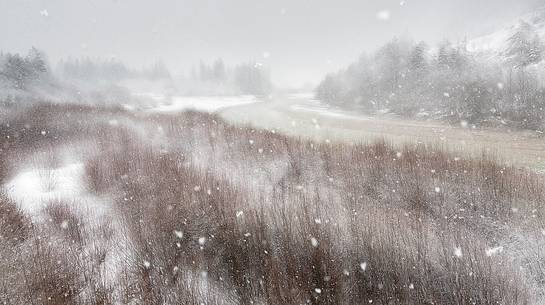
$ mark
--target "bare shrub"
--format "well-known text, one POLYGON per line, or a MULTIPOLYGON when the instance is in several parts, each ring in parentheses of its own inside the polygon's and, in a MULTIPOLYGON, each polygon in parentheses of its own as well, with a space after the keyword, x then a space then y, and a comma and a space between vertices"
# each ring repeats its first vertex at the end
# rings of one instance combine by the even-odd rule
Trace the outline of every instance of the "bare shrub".
MULTIPOLYGON (((537 279, 543 274, 524 251, 515 252, 509 241, 520 235, 539 235, 543 222, 543 179, 532 173, 503 165, 485 156, 475 159, 455 156, 440 147, 418 145, 395 147, 383 141, 365 144, 320 143, 285 137, 274 132, 230 125, 216 116, 190 112, 178 115, 132 117, 141 127, 164 132, 165 143, 145 143, 139 134, 128 128, 78 126, 93 136, 98 152, 84 163, 90 195, 114 201, 108 216, 116 220, 116 227, 106 219, 94 224, 65 203, 54 201, 44 209, 46 222, 30 223, 8 200, 0 201, 0 224, 10 236, 19 236, 16 245, 2 241, 0 252, 10 259, 0 263, 0 270, 9 274, 0 283, 0 294, 10 304, 359 304, 502 304, 522 305, 535 303, 537 279), (106 267, 113 257, 117 260, 115 279, 106 282, 106 267), (488 255, 489 249, 505 242, 505 253, 522 255, 488 255)), ((539 256, 538 248, 527 248, 539 256)))

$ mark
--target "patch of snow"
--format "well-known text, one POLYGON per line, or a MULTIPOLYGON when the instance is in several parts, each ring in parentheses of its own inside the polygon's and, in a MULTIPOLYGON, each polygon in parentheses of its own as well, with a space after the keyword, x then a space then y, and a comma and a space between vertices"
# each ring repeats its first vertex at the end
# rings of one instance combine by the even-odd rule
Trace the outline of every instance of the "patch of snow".
POLYGON ((454 251, 454 255, 459 258, 461 258, 463 256, 462 249, 459 247, 455 247, 454 251))
MULTIPOLYGON (((289 106, 290 110, 311 113, 315 113, 323 116, 339 118, 353 119, 364 120, 368 120, 368 118, 364 116, 360 116, 349 113, 345 111, 335 109, 328 105, 324 104, 319 101, 315 100, 306 100, 299 103, 295 103, 289 106)), ((318 125, 318 122, 316 118, 313 118, 312 121, 315 125, 318 125)))
POLYGON ((197 97, 183 96, 177 96, 169 98, 159 95, 150 95, 157 103, 157 105, 147 110, 148 112, 161 113, 174 113, 189 110, 193 110, 212 113, 231 107, 255 103, 260 102, 253 96, 246 95, 238 96, 228 96, 206 97, 201 96, 197 97))
POLYGON ((40 211, 49 201, 65 198, 75 198, 81 195, 85 191, 81 181, 83 180, 84 168, 83 163, 73 163, 59 168, 51 169, 44 169, 34 168, 23 171, 18 174, 4 186, 8 196, 18 203, 21 209, 29 214, 34 215, 40 211))
POLYGON ((503 248, 502 246, 498 246, 498 247, 491 248, 486 250, 486 255, 489 256, 489 257, 497 254, 503 252, 503 248))

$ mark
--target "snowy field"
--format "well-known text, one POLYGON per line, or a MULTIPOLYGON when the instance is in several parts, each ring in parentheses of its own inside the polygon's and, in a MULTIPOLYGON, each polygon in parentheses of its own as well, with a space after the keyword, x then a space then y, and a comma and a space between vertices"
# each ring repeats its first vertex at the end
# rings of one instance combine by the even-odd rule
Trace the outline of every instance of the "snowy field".
POLYGON ((383 139, 394 144, 413 143, 421 143, 439 146, 453 151, 463 156, 469 155, 478 156, 485 152, 493 155, 507 163, 528 167, 545 173, 545 142, 539 133, 522 130, 474 128, 470 126, 453 126, 434 121, 427 121, 403 119, 392 115, 372 116, 341 110, 313 99, 306 94, 278 97, 271 102, 245 105, 224 109, 220 113, 223 118, 234 123, 242 123, 272 130, 277 130, 289 135, 310 138, 322 141, 339 141, 347 143, 356 143, 373 141, 377 139, 383 139))
POLYGON ((145 109, 146 112, 153 113, 174 113, 189 110, 201 111, 211 113, 220 111, 232 107, 251 104, 259 102, 260 101, 253 96, 245 95, 247 96, 170 96, 168 97, 161 94, 147 93, 139 94, 136 96, 151 98, 156 104, 145 109))
POLYGON ((343 297, 350 303, 385 302, 393 295, 411 300, 420 294, 450 304, 454 300, 444 291, 465 291, 467 300, 479 299, 481 291, 500 291, 485 297, 509 304, 539 304, 543 297, 541 260, 534 257, 543 257, 543 181, 532 173, 500 164, 485 158, 471 159, 462 154, 450 154, 429 142, 392 146, 378 141, 367 146, 354 143, 365 135, 369 141, 412 131, 426 131, 437 137, 454 136, 456 128, 419 122, 410 123, 392 118, 371 118, 332 109, 302 95, 263 101, 248 97, 213 98, 199 97, 173 99, 173 105, 159 103, 153 108, 124 110, 90 106, 37 106, 13 112, 3 130, 2 185, 0 225, 26 229, 25 222, 33 223, 32 229, 5 230, 17 233, 17 253, 0 237, 0 254, 7 258, 0 266, 15 284, 0 292, 15 304, 25 304, 24 278, 33 278, 32 295, 46 299, 51 296, 50 287, 40 279, 54 280, 56 287, 70 287, 70 293, 61 289, 54 302, 94 303, 104 294, 115 303, 153 304, 157 301, 174 304, 243 304, 245 299, 260 303, 285 304, 286 299, 274 299, 266 292, 291 280, 290 304, 321 297, 343 297), (358 294, 331 288, 336 285, 362 288, 358 294), (261 129, 230 124, 248 122, 261 129), (255 284, 242 284, 240 274, 255 284), (20 211, 5 209, 13 203, 20 211), (227 122, 207 113, 220 114, 227 122), (20 268, 19 260, 31 262, 20 268), (236 121, 249 114, 248 121, 236 121), (265 277, 273 271, 278 277, 265 277), (370 288, 368 282, 381 283, 370 288), (299 138, 284 137, 283 132, 299 138))

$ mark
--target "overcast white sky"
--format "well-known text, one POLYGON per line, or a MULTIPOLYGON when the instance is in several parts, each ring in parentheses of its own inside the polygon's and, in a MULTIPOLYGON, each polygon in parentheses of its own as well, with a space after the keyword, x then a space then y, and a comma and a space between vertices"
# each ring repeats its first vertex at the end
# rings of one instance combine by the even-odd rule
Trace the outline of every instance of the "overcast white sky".
POLYGON ((364 51, 371 51, 394 36, 408 36, 416 40, 425 40, 432 43, 447 38, 455 41, 488 33, 500 25, 545 4, 544 0, 275 0, 41 0, 0 0, 0 50, 22 52, 34 46, 46 51, 53 62, 63 57, 97 56, 104 57, 114 56, 137 67, 162 58, 174 72, 186 72, 201 59, 210 60, 221 56, 228 64, 249 60, 258 60, 271 66, 275 83, 282 86, 299 85, 307 81, 316 82, 327 72, 335 70, 353 61, 364 51), (389 11, 389 20, 377 19, 377 12, 389 11), (263 53, 271 54, 265 59, 263 53))

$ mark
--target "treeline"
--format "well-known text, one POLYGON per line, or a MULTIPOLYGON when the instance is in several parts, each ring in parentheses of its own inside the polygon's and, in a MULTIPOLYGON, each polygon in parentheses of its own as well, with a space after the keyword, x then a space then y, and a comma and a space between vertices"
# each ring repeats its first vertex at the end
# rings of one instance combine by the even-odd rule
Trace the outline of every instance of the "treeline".
POLYGON ((506 47, 496 60, 485 59, 481 56, 467 51, 465 43, 455 45, 446 41, 433 48, 423 42, 418 43, 397 39, 392 40, 373 54, 361 57, 358 61, 344 70, 326 76, 316 90, 317 98, 338 106, 357 109, 367 113, 389 112, 406 116, 426 116, 454 121, 465 121, 472 124, 480 124, 511 121, 522 127, 542 130, 544 126, 545 88, 544 83, 540 79, 540 64, 543 58, 543 44, 535 30, 529 23, 521 22, 515 32, 506 42, 506 47))
POLYGON ((35 48, 31 48, 26 55, 6 53, 0 53, 0 83, 1 87, 19 90, 25 90, 33 83, 49 75, 50 69, 44 54, 35 48))
MULTIPOLYGON (((165 64, 159 60, 149 66, 137 69, 128 66, 118 59, 105 59, 88 57, 63 59, 56 64, 55 68, 51 68, 44 53, 33 47, 24 55, 13 53, 0 53, 0 100, 11 100, 15 97, 45 96, 49 99, 56 99, 61 96, 65 99, 74 98, 74 92, 79 99, 82 92, 86 91, 93 95, 107 95, 112 90, 119 91, 126 86, 141 87, 150 86, 155 89, 152 84, 162 84, 182 95, 230 95, 245 94, 261 96, 268 95, 272 90, 272 85, 269 68, 252 61, 233 66, 227 66, 221 58, 210 64, 201 61, 197 68, 193 68, 190 76, 173 76, 165 64)), ((98 98, 90 96, 94 101, 98 98)))
POLYGON ((227 88, 243 94, 262 95, 268 95, 272 89, 272 84, 269 70, 261 64, 253 61, 237 65, 233 67, 228 67, 222 59, 218 59, 210 64, 203 61, 200 62, 198 67, 192 69, 190 78, 193 83, 198 83, 202 86, 208 88, 227 88))
POLYGON ((163 79, 167 79, 171 78, 171 74, 163 62, 158 61, 150 66, 138 70, 127 67, 124 63, 116 59, 107 59, 91 58, 69 59, 60 61, 57 66, 57 70, 58 74, 66 78, 76 79, 90 81, 104 80, 111 81, 116 81, 133 78, 141 78, 153 80, 163 79))

